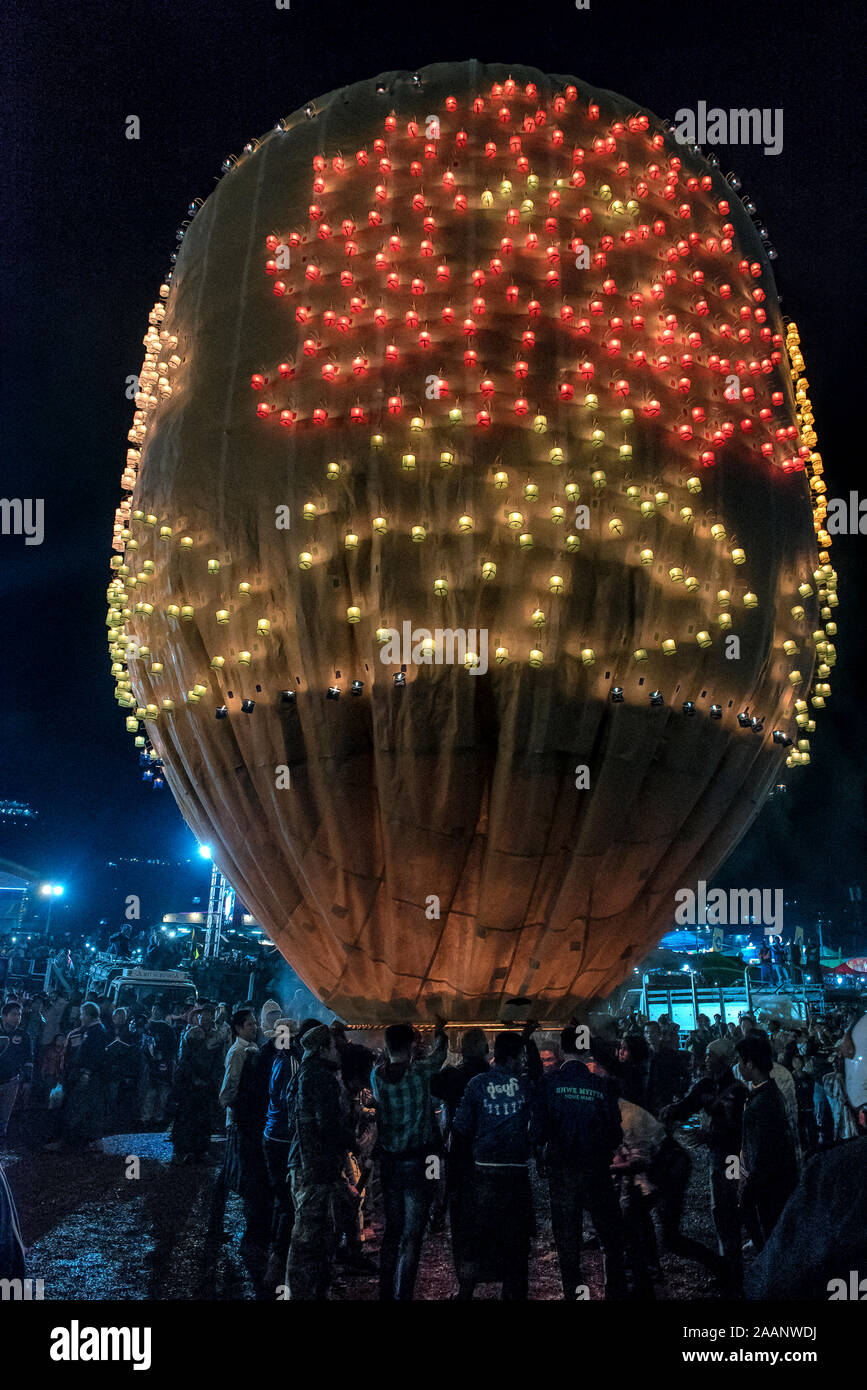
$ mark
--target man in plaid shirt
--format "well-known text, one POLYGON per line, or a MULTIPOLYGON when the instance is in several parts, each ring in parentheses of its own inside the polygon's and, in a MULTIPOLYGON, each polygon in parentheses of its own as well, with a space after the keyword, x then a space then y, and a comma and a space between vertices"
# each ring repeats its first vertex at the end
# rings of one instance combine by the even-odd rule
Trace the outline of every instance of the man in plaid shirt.
POLYGON ((374 1067, 371 1076, 372 1092, 376 1103, 385 1217, 385 1228, 380 1259, 380 1298, 387 1301, 412 1300, 427 1215, 436 1188, 428 1160, 439 1148, 430 1090, 430 1078, 443 1067, 448 1049, 444 1020, 437 1019, 434 1045, 428 1057, 414 1058, 419 1036, 410 1024, 394 1024, 385 1030, 387 1060, 374 1067))

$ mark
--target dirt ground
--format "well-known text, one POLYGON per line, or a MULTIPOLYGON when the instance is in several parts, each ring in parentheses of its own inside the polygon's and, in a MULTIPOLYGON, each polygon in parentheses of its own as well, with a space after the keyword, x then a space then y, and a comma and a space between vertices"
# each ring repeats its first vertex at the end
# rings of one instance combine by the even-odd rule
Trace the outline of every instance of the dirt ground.
MULTIPOLYGON (((45 1300, 251 1300, 257 1295, 239 1249, 243 1223, 239 1198, 230 1194, 226 1208, 223 1239, 207 1237, 210 1200, 225 1140, 215 1138, 211 1147, 211 1166, 191 1167, 171 1165, 171 1145, 163 1133, 108 1136, 103 1154, 3 1153, 3 1162, 17 1202, 24 1240, 29 1252, 28 1276, 44 1280, 45 1300)), ((537 1233, 533 1242, 530 1269, 530 1299, 556 1300, 562 1297, 544 1186, 534 1180, 537 1233)), ((447 1228, 427 1232, 416 1290, 417 1300, 448 1300, 456 1291, 447 1228)), ((720 1297, 713 1280, 700 1264, 663 1254, 656 1295, 661 1301, 720 1297)), ((686 1234, 716 1248, 709 1210, 706 1154, 692 1147, 693 1169, 682 1226, 686 1234)), ((375 1274, 351 1275, 338 1266, 330 1297, 339 1300, 376 1300, 378 1291, 375 1274)), ((591 1247, 583 1255, 584 1278, 592 1299, 602 1298, 601 1254, 591 1247)), ((376 1257, 381 1237, 381 1218, 374 1207, 365 1249, 376 1257)), ((498 1286, 480 1285, 476 1298, 500 1298, 498 1286)), ((593 1246, 592 1227, 584 1232, 593 1246)))

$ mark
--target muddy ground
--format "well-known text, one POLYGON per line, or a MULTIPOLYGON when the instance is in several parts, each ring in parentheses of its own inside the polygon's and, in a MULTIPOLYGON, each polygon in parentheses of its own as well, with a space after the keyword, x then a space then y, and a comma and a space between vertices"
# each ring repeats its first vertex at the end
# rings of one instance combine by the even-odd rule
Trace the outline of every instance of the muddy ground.
MULTIPOLYGON (((108 1136, 103 1154, 3 1152, 2 1159, 19 1208, 23 1236, 29 1251, 29 1277, 44 1280, 45 1300, 116 1299, 145 1300, 251 1300, 257 1295, 239 1250, 243 1224, 239 1198, 229 1194, 222 1238, 206 1236, 211 1199, 225 1141, 216 1137, 211 1144, 211 1166, 191 1167, 171 1165, 171 1144, 163 1133, 108 1136)), ((537 1228, 530 1264, 530 1299, 554 1300, 562 1297, 543 1184, 534 1182, 537 1228)), ((427 1232, 415 1297, 432 1301, 449 1299, 456 1291, 447 1229, 427 1232)), ((714 1281, 699 1264, 663 1254, 656 1296, 663 1300, 719 1297, 714 1281)), ((691 1148, 694 1164, 683 1224, 686 1234, 715 1248, 707 1188, 707 1158, 700 1148, 691 1148)), ((376 1275, 350 1275, 339 1267, 330 1296, 340 1301, 377 1299, 376 1275)), ((600 1253, 592 1247, 584 1253, 584 1275, 592 1299, 602 1298, 600 1253)), ((376 1257, 382 1233, 380 1213, 374 1203, 365 1249, 376 1257)), ((499 1298, 499 1287, 484 1284, 477 1289, 476 1298, 499 1298)))

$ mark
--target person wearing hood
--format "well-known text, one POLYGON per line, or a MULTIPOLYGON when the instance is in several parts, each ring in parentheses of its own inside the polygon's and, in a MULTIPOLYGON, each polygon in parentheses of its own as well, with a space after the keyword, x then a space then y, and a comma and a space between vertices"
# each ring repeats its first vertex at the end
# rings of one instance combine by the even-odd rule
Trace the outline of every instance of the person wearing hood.
POLYGON ((430 1082, 446 1061, 448 1046, 444 1020, 437 1018, 433 1049, 424 1057, 414 1056, 420 1038, 411 1024, 391 1024, 385 1031, 386 1060, 372 1069, 371 1088, 376 1105, 380 1151, 380 1170, 385 1210, 385 1228, 380 1256, 380 1299, 384 1301, 410 1301, 413 1296, 425 1225, 436 1185, 429 1175, 428 1159, 437 1153, 441 1139, 435 1129, 430 1082))
POLYGON ((200 1026, 192 1025, 186 1030, 181 1043, 180 1055, 167 1107, 167 1115, 172 1118, 171 1134, 174 1163, 205 1162, 210 1142, 212 1106, 212 1073, 211 1060, 208 1054, 204 1030, 200 1026))
POLYGON ((867 1173, 867 1012, 844 1035, 841 1046, 846 1100, 859 1135, 826 1152, 820 1152, 809 1160, 770 1237, 745 1279, 745 1293, 750 1300, 801 1300, 816 1301, 863 1300, 867 1294, 867 1173))
POLYGON ((431 1094, 443 1102, 444 1112, 443 1142, 446 1153, 446 1199, 448 1207, 453 1261, 457 1278, 461 1279, 465 1236, 469 1226, 470 1214, 467 1210, 473 1166, 471 1143, 454 1128, 454 1118, 467 1086, 473 1078, 489 1071, 489 1047, 483 1028, 473 1027, 464 1031, 460 1039, 461 1061, 457 1066, 445 1067, 431 1078, 431 1094))
POLYGON ((296 1075, 290 1081, 291 1092, 287 1103, 294 1116, 288 1160, 294 1216, 286 1268, 286 1284, 290 1300, 305 1301, 326 1299, 336 1245, 335 1207, 345 1155, 353 1142, 339 1075, 341 1061, 331 1031, 326 1024, 317 1024, 302 1035, 303 1060, 296 1075))
POLYGON ((274 1036, 277 1023, 283 1016, 284 1011, 280 1003, 270 998, 265 1001, 260 1010, 259 1021, 259 1041, 260 1046, 274 1036))

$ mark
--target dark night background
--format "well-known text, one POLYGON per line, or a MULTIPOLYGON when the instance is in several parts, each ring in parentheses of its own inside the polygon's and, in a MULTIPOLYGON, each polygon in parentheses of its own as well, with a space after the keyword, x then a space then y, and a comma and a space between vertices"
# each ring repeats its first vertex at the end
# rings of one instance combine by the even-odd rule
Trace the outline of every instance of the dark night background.
MULTIPOLYGON (((4 253, 3 496, 45 498, 45 541, 26 548, 22 537, 0 536, 0 650, 2 654, 0 797, 26 801, 40 814, 32 826, 4 834, 0 854, 67 882, 68 913, 86 912, 92 865, 128 856, 185 860, 196 848, 169 795, 144 786, 107 669, 104 620, 111 530, 133 406, 125 397, 125 378, 140 368, 146 320, 191 198, 211 192, 223 158, 313 97, 385 70, 465 58, 530 64, 621 92, 666 118, 705 99, 707 106, 784 108, 784 144, 775 158, 754 147, 717 150, 723 170, 737 171, 771 233, 784 311, 799 324, 830 497, 863 488, 864 326, 862 261, 865 242, 864 102, 865 34, 861 3, 624 3, 596 0, 583 12, 568 0, 507 7, 487 1, 424 5, 298 0, 282 11, 270 0, 105 0, 68 6, 33 1, 7 6, 1 21, 5 53, 2 242, 4 253), (141 140, 125 139, 125 118, 140 116, 141 140)), ((838 658, 829 708, 818 718, 810 768, 788 774, 789 790, 769 803, 718 882, 775 887, 830 913, 863 876, 867 734, 863 705, 866 536, 836 538, 831 557, 840 575, 838 658)))

